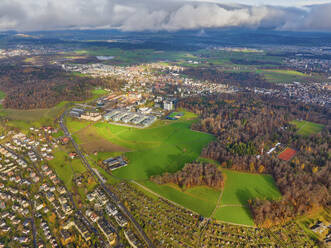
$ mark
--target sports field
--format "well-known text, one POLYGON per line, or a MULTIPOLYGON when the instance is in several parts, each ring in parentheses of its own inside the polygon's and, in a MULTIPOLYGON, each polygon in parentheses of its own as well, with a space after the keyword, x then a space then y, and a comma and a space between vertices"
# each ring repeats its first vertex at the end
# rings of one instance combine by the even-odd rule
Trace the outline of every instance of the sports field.
POLYGON ((294 124, 298 130, 297 129, 297 134, 305 136, 308 136, 319 133, 324 127, 324 125, 312 122, 307 121, 303 121, 295 120, 290 123, 293 124, 294 124))
POLYGON ((284 161, 288 161, 292 159, 295 156, 296 152, 294 149, 290 148, 286 148, 284 151, 279 154, 278 158, 284 160, 284 161))

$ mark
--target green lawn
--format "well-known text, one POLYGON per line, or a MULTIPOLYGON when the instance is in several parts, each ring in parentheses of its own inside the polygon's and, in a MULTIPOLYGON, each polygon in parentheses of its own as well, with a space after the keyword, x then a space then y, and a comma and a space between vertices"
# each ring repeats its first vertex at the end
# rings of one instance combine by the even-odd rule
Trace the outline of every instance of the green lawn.
POLYGON ((77 132, 82 129, 88 126, 90 123, 86 121, 80 121, 77 119, 72 118, 68 118, 66 122, 67 127, 70 132, 73 133, 77 132))
POLYGON ((44 125, 51 122, 61 114, 66 108, 66 107, 69 103, 65 101, 58 104, 52 108, 44 109, 23 110, 11 109, 2 109, 2 111, 6 117, 10 120, 15 121, 21 121, 26 122, 32 125, 39 126, 44 125))
MULTIPOLYGON (((162 121, 157 125, 144 129, 140 129, 113 125, 106 123, 94 123, 89 128, 112 143, 126 148, 131 151, 124 154, 129 162, 128 166, 113 171, 113 174, 116 178, 128 180, 134 180, 156 193, 172 201, 196 212, 206 217, 210 217, 217 204, 221 191, 206 187, 195 187, 184 190, 172 184, 160 185, 154 183, 149 180, 150 176, 159 175, 165 172, 173 173, 181 169, 185 163, 194 161, 199 158, 204 161, 200 156, 202 148, 215 138, 211 135, 193 131, 189 128, 194 121, 195 115, 186 114, 183 119, 175 121, 162 121)), ((221 207, 217 209, 212 217, 224 221, 241 224, 250 225, 254 225, 248 207, 248 200, 256 198, 276 199, 280 199, 281 195, 274 183, 273 177, 267 175, 263 175, 244 173, 223 169, 226 180, 223 194, 221 200, 221 207)), ((87 122, 81 122, 68 119, 68 127, 71 132, 80 130, 90 124, 87 122)), ((94 161, 108 156, 107 152, 96 155, 91 155, 94 161)), ((102 174, 106 176, 104 172, 102 174)))
POLYGON ((92 89, 92 94, 96 96, 99 96, 104 95, 108 93, 106 90, 102 89, 94 89, 93 91, 92 89))
POLYGON ((297 134, 305 136, 308 136, 319 133, 324 127, 324 125, 312 122, 306 121, 301 121, 295 120, 290 123, 293 124, 297 127, 297 134))
POLYGON ((242 224, 252 226, 254 223, 248 204, 248 200, 257 198, 264 199, 271 199, 276 200, 281 198, 281 194, 277 188, 273 179, 270 175, 253 174, 234 171, 226 169, 222 169, 225 179, 225 184, 220 204, 214 213, 212 217, 218 220, 238 224, 242 224))
POLYGON ((226 179, 224 189, 224 191, 221 202, 222 205, 234 204, 243 205, 248 205, 247 200, 257 198, 264 199, 280 199, 281 195, 275 184, 275 183, 271 175, 252 174, 234 171, 223 169, 222 171, 225 175, 226 179))
MULTIPOLYGON (((54 120, 62 114, 72 103, 68 101, 63 101, 51 108, 39 109, 24 110, 12 109, 6 109, 0 108, 0 116, 3 116, 14 122, 13 125, 14 127, 17 123, 19 126, 21 121, 26 123, 21 125, 26 125, 39 127, 39 126, 52 124, 54 120)), ((100 89, 95 89, 91 91, 93 96, 92 96, 91 100, 95 99, 107 93, 107 91, 100 89)), ((0 90, 0 100, 4 96, 0 90)), ((80 101, 79 103, 84 101, 80 101)))
POLYGON ((140 182, 140 183, 158 194, 172 201, 196 212, 204 216, 209 217, 216 206, 216 204, 220 194, 220 190, 218 190, 206 187, 194 187, 183 191, 173 185, 159 185, 149 181, 140 182))
POLYGON ((5 98, 6 94, 2 91, 0 91, 0 100, 4 98, 5 98))
POLYGON ((254 222, 251 216, 250 210, 248 207, 234 206, 227 206, 229 207, 224 207, 218 208, 215 212, 214 218, 225 222, 228 222, 236 224, 241 224, 250 226, 254 226, 254 222))
POLYGON ((121 168, 115 171, 114 175, 124 179, 145 180, 154 175, 158 175, 165 172, 175 172, 181 169, 185 163, 193 161, 198 158, 203 147, 207 145, 214 137, 210 135, 193 131, 190 128, 192 121, 184 121, 180 122, 175 122, 172 124, 145 129, 139 129, 119 126, 103 123, 99 123, 94 125, 97 133, 113 143, 130 149, 132 151, 125 154, 129 161, 129 166, 121 168))
POLYGON ((186 52, 176 51, 158 51, 151 49, 143 49, 125 50, 118 48, 94 47, 84 50, 78 50, 74 53, 82 55, 99 56, 114 56, 114 59, 113 59, 107 63, 123 65, 142 63, 151 62, 158 62, 168 60, 172 61, 176 61, 186 59, 192 59, 196 57, 194 55, 186 52))
POLYGON ((64 183, 68 189, 72 189, 72 179, 75 173, 82 173, 86 171, 86 169, 79 159, 70 160, 72 159, 70 159, 65 151, 57 150, 54 154, 54 159, 49 161, 49 165, 56 171, 56 173, 59 177, 64 183))
POLYGON ((303 79, 304 78, 309 77, 309 76, 303 73, 297 71, 291 70, 284 70, 270 69, 264 70, 266 69, 262 70, 257 70, 256 72, 263 75, 267 81, 278 83, 290 83, 294 81, 299 81, 303 79))

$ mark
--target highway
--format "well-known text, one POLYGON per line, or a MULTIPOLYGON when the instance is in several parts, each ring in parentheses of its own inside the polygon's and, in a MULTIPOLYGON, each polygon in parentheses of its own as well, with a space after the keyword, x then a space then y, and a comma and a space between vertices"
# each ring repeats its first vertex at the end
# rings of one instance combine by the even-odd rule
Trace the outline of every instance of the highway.
POLYGON ((105 192, 110 199, 116 204, 118 208, 130 221, 140 236, 144 241, 148 248, 153 248, 155 247, 139 224, 138 223, 127 209, 121 202, 119 198, 112 192, 109 189, 102 181, 95 172, 92 168, 88 161, 80 150, 78 145, 73 138, 67 128, 64 120, 67 113, 67 111, 65 111, 60 117, 59 122, 60 126, 62 129, 65 135, 69 138, 72 143, 74 147, 76 152, 80 158, 85 167, 88 169, 105 192))

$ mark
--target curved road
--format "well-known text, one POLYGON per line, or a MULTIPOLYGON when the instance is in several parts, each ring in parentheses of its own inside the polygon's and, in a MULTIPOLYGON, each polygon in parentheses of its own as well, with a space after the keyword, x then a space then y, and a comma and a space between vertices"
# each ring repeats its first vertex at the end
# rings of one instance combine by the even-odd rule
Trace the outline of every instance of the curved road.
POLYGON ((121 211, 131 222, 140 236, 144 241, 148 248, 153 248, 155 247, 148 237, 147 236, 141 227, 124 205, 122 204, 120 200, 114 193, 110 191, 108 187, 102 182, 89 163, 82 152, 80 150, 77 144, 72 137, 65 124, 64 119, 67 112, 66 110, 60 117, 59 122, 60 125, 66 137, 70 138, 70 139, 74 147, 76 152, 79 156, 82 162, 85 166, 95 178, 105 192, 108 196, 117 206, 121 211))

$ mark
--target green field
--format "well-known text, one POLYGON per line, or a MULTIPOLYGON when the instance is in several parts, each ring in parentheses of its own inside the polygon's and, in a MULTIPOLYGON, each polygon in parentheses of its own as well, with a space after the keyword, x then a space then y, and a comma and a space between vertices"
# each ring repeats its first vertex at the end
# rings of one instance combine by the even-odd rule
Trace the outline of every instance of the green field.
POLYGON ((257 198, 262 199, 269 199, 276 200, 281 198, 281 194, 277 188, 273 179, 270 175, 253 174, 234 171, 226 169, 222 169, 225 179, 225 184, 221 198, 220 204, 217 207, 212 217, 219 220, 237 224, 242 224, 250 226, 255 225, 251 215, 248 204, 248 200, 257 198))
POLYGON ((194 211, 204 216, 209 217, 216 206, 216 204, 220 194, 220 190, 218 190, 206 187, 195 187, 188 189, 184 191, 174 185, 159 185, 154 183, 150 181, 144 181, 139 183, 148 188, 159 195, 176 203, 184 207, 194 211))
POLYGON ((66 152, 59 149, 58 150, 54 152, 54 159, 48 162, 51 167, 56 171, 56 173, 59 177, 64 183, 67 188, 70 189, 72 188, 72 179, 75 173, 82 173, 86 171, 86 169, 79 159, 76 159, 72 160, 68 157, 67 152, 66 152))
POLYGON ((34 126, 38 127, 43 125, 50 124, 66 109, 69 103, 67 102, 62 102, 52 108, 44 109, 23 110, 11 109, 1 109, 1 115, 9 119, 8 125, 10 125, 24 129, 34 126))
POLYGON ((298 130, 297 129, 297 134, 305 136, 309 136, 321 132, 324 127, 324 125, 312 122, 307 121, 303 121, 295 120, 290 123, 293 124, 294 124, 298 130))
POLYGON ((246 206, 248 205, 247 200, 257 198, 264 199, 278 199, 282 196, 279 191, 275 185, 273 178, 269 175, 253 174, 234 171, 223 169, 222 171, 225 175, 226 181, 222 198, 221 203, 223 205, 241 205, 246 206))
MULTIPOLYGON (((12 109, 8 109, 0 108, 0 116, 8 119, 9 121, 8 125, 24 129, 28 128, 32 126, 38 127, 44 125, 51 125, 55 119, 59 117, 72 103, 68 101, 63 101, 51 108, 40 109, 24 110, 12 109)), ((107 93, 107 91, 100 89, 95 89, 91 91, 93 96, 90 100, 95 99, 107 93)), ((3 95, 0 91, 0 100, 3 95)))
POLYGON ((165 172, 175 172, 181 169, 185 163, 194 161, 199 156, 202 148, 215 138, 211 135, 197 132, 190 130, 191 121, 184 121, 182 122, 177 122, 168 125, 145 129, 139 129, 117 126, 104 123, 95 124, 94 127, 96 132, 113 143, 130 149, 132 151, 125 154, 129 161, 129 166, 121 168, 115 171, 114 175, 123 179, 134 180, 145 180, 154 175, 158 175, 165 172))
POLYGON ((104 95, 108 93, 106 90, 102 89, 94 89, 93 91, 92 89, 92 94, 95 96, 100 96, 104 95))
POLYGON ((215 213, 214 218, 222 221, 237 224, 241 224, 249 226, 253 226, 254 222, 251 216, 250 210, 248 207, 238 206, 224 206, 226 207, 221 207, 216 210, 215 213))
MULTIPOLYGON (((149 180, 150 176, 159 175, 165 172, 173 173, 181 169, 185 163, 193 161, 200 158, 199 156, 203 147, 215 138, 208 134, 193 131, 189 128, 196 117, 194 114, 185 112, 184 118, 174 121, 161 121, 149 128, 141 129, 113 125, 106 123, 93 123, 83 122, 71 119, 67 119, 67 125, 70 131, 77 134, 73 136, 79 141, 79 130, 87 130, 95 132, 95 134, 101 136, 112 143, 130 150, 129 152, 123 153, 129 162, 128 166, 116 170, 112 173, 116 178, 128 180, 133 180, 143 186, 161 196, 209 218, 215 209, 215 211, 212 217, 227 222, 249 225, 253 225, 253 221, 248 208, 248 200, 256 198, 267 199, 279 199, 281 195, 274 183, 272 176, 237 172, 225 169, 222 169, 226 179, 221 201, 217 203, 222 191, 206 187, 195 187, 184 190, 173 184, 159 185, 154 183, 149 180)), ((89 155, 94 163, 114 154, 119 155, 118 153, 110 153, 104 152, 97 155, 89 155)), ((109 180, 111 180, 104 171, 101 172, 109 180)))
POLYGON ((294 81, 299 81, 305 78, 309 77, 309 76, 303 73, 297 71, 291 70, 281 70, 273 69, 269 69, 267 70, 257 70, 256 72, 264 76, 267 81, 278 83, 291 83, 294 81))
POLYGON ((78 50, 74 52, 80 55, 99 56, 115 56, 112 60, 107 61, 107 63, 115 64, 120 65, 124 65, 144 63, 166 61, 183 61, 186 59, 192 59, 197 58, 193 54, 183 51, 159 51, 151 49, 144 49, 124 50, 117 48, 90 47, 89 49, 83 50, 78 50))
POLYGON ((6 94, 2 91, 0 91, 0 100, 4 98, 5 98, 6 94))

